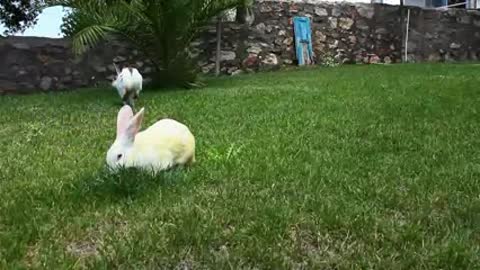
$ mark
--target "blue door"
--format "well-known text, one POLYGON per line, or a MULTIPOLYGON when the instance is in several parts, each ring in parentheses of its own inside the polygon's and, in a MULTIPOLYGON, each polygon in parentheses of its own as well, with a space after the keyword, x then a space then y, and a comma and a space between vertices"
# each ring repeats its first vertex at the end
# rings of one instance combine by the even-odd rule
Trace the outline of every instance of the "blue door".
POLYGON ((299 65, 312 64, 313 62, 313 51, 311 37, 311 32, 310 19, 307 17, 294 17, 293 21, 294 25, 296 55, 299 65))

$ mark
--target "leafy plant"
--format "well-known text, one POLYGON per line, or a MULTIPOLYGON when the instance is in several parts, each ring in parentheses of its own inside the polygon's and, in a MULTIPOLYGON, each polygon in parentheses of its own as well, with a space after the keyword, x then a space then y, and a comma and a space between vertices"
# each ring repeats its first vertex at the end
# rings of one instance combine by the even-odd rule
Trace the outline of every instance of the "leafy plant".
POLYGON ((8 35, 23 32, 27 28, 32 26, 36 24, 37 20, 37 16, 39 15, 43 1, 39 0, 32 1, 18 0, 0 0, 0 22, 4 25, 6 29, 2 34, 8 35))
POLYGON ((71 8, 71 12, 65 17, 62 29, 65 34, 72 37, 73 49, 78 54, 84 53, 90 48, 108 39, 112 38, 125 40, 134 46, 151 60, 156 70, 156 74, 153 79, 153 83, 157 85, 193 86, 196 82, 198 73, 187 52, 189 45, 200 29, 219 13, 225 10, 236 7, 243 0, 109 0, 52 0, 49 5, 60 5, 71 8))

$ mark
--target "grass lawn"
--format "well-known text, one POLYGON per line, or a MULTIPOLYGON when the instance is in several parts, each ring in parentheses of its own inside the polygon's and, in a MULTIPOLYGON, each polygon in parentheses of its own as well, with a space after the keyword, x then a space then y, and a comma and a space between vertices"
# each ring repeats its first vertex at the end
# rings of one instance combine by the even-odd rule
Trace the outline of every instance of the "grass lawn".
POLYGON ((0 97, 0 269, 76 269, 83 268, 110 269, 480 269, 480 66, 461 64, 453 65, 350 66, 330 69, 315 69, 250 75, 212 80, 206 89, 186 91, 144 92, 137 104, 146 108, 144 127, 163 117, 172 117, 187 124, 197 138, 197 164, 187 170, 172 170, 154 178, 133 170, 114 176, 106 174, 104 167, 105 154, 115 136, 115 124, 119 98, 114 90, 102 91, 89 90, 51 94, 0 97))

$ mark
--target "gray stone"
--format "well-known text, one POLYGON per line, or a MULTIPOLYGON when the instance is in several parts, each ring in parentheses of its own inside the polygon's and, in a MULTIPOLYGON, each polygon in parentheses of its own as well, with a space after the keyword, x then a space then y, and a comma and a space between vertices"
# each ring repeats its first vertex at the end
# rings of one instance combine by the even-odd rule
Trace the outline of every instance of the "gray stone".
POLYGON ((283 44, 288 45, 289 45, 293 44, 293 37, 290 37, 286 38, 284 41, 283 39, 283 44))
POLYGON ((151 83, 152 82, 152 78, 148 77, 145 77, 143 80, 143 84, 147 85, 151 83))
POLYGON ((459 16, 461 17, 457 17, 457 22, 459 22, 461 24, 470 24, 472 20, 471 16, 459 16))
POLYGON ((417 43, 416 45, 415 41, 413 41, 409 40, 408 43, 408 52, 412 52, 416 50, 417 48, 417 43))
POLYGON ((117 56, 112 60, 117 63, 118 62, 123 62, 127 60, 127 58, 123 56, 117 56))
POLYGON ((321 42, 325 42, 327 38, 326 35, 321 32, 317 30, 316 32, 315 30, 315 34, 316 40, 317 40, 321 42))
POLYGON ((217 32, 216 27, 208 27, 207 30, 209 33, 214 34, 217 32))
POLYGON ((278 36, 286 36, 286 31, 285 30, 281 30, 278 32, 278 36))
POLYGON ((189 51, 188 54, 191 59, 194 59, 199 57, 202 52, 202 50, 197 49, 193 49, 189 51))
POLYGON ((380 63, 380 57, 379 57, 376 55, 372 55, 371 57, 370 55, 369 62, 371 64, 376 64, 380 63))
POLYGON ((103 66, 94 66, 94 70, 99 73, 102 73, 107 71, 107 68, 103 66))
POLYGON ((480 27, 480 20, 474 20, 473 22, 474 26, 479 27, 480 27))
POLYGON ((337 7, 334 7, 332 10, 332 16, 337 17, 341 16, 342 15, 342 11, 337 7))
POLYGON ((315 7, 314 12, 317 16, 322 16, 320 17, 328 16, 328 13, 326 9, 324 8, 319 7, 315 7))
POLYGON ((209 73, 215 68, 215 64, 213 63, 210 64, 203 67, 202 68, 202 72, 205 74, 209 73))
POLYGON ((271 33, 274 29, 275 28, 271 25, 268 25, 266 28, 267 33, 271 33))
POLYGON ((269 3, 264 4, 260 5, 260 11, 261 13, 265 13, 272 12, 273 11, 271 7, 267 4, 269 3))
POLYGON ((461 48, 462 45, 458 43, 453 42, 453 43, 450 44, 450 48, 453 49, 457 49, 461 48))
POLYGON ((30 45, 29 45, 26 43, 13 43, 12 45, 15 49, 24 50, 29 50, 31 48, 30 45))
POLYGON ((336 40, 333 42, 335 43, 329 44, 329 48, 332 49, 334 49, 338 47, 339 42, 340 41, 336 40))
POLYGON ((374 11, 373 6, 369 7, 365 6, 360 6, 362 7, 357 7, 357 11, 360 16, 365 18, 369 19, 373 18, 374 14, 374 11))
POLYGON ((337 18, 329 17, 328 20, 331 28, 333 28, 333 29, 337 28, 337 18))
POLYGON ((279 38, 276 38, 274 42, 275 44, 280 46, 281 45, 282 45, 284 39, 281 37, 277 37, 279 38))
POLYGON ((474 61, 478 61, 478 57, 475 51, 471 50, 469 53, 469 59, 474 61))
MULTIPOLYGON (((65 83, 70 83, 73 79, 73 77, 69 75, 65 76, 62 78, 63 79, 61 80, 65 83)), ((113 79, 112 80, 113 82, 113 79)))
POLYGON ((68 75, 72 73, 72 69, 69 67, 65 67, 64 72, 67 76, 68 75))
POLYGON ((357 38, 355 36, 351 35, 348 39, 351 44, 356 44, 357 40, 357 38))
POLYGON ((407 57, 407 61, 413 63, 415 63, 417 61, 415 55, 413 54, 408 54, 407 57))
POLYGON ((221 61, 232 61, 236 59, 236 55, 235 52, 231 51, 221 51, 221 55, 220 57, 221 61))
POLYGON ((446 53, 444 56, 444 61, 449 62, 454 62, 454 58, 453 55, 449 54, 451 53, 446 53))
POLYGON ((351 18, 350 18, 344 17, 346 18, 341 18, 339 19, 338 24, 340 28, 348 30, 353 26, 354 22, 351 18))
POLYGON ((262 60, 262 62, 263 64, 268 65, 278 65, 278 59, 276 55, 272 53, 271 53, 267 55, 266 56, 264 60, 262 60))
POLYGON ((364 61, 364 57, 362 55, 358 54, 356 55, 355 56, 355 63, 360 64, 364 62, 363 59, 364 61))
POLYGON ((239 70, 238 67, 231 67, 226 70, 227 74, 231 74, 236 71, 239 70))
POLYGON ((385 64, 391 64, 392 63, 392 59, 388 56, 384 57, 384 60, 383 60, 385 64))
POLYGON ((320 53, 324 51, 325 49, 325 45, 323 44, 317 44, 319 45, 315 45, 314 50, 316 53, 320 53))
POLYGON ((203 44, 203 40, 195 40, 189 44, 191 45, 189 46, 197 47, 203 44))
POLYGON ((293 63, 294 62, 290 59, 285 59, 284 58, 283 63, 287 65, 292 65, 293 63))
POLYGON ((108 64, 107 69, 111 72, 116 72, 115 68, 113 64, 109 65, 108 64))
POLYGON ((45 76, 46 77, 42 77, 41 81, 39 86, 41 87, 39 88, 45 91, 50 89, 52 85, 53 79, 51 77, 45 76))
POLYGON ((382 35, 387 34, 390 32, 385 28, 381 27, 380 27, 381 28, 377 28, 375 31, 375 33, 380 34, 384 34, 382 35))
POLYGON ((235 76, 243 73, 244 72, 240 69, 238 69, 232 72, 231 73, 232 76, 235 76))
POLYGON ((428 32, 426 33, 425 34, 425 38, 428 39, 432 39, 436 37, 432 34, 428 32))
POLYGON ((251 47, 247 49, 247 52, 253 54, 259 54, 262 50, 260 46, 256 45, 252 45, 251 47))
POLYGON ((258 33, 265 34, 266 30, 266 25, 263 23, 261 23, 257 25, 256 26, 255 28, 260 32, 258 33))
POLYGON ((433 53, 429 55, 427 60, 430 62, 437 62, 441 61, 442 58, 440 54, 438 53, 433 53))
POLYGON ((150 67, 146 67, 143 69, 143 73, 148 74, 152 73, 153 69, 150 67))
POLYGON ((360 29, 361 30, 365 31, 369 30, 369 27, 367 23, 363 20, 357 20, 356 23, 356 28, 360 29))

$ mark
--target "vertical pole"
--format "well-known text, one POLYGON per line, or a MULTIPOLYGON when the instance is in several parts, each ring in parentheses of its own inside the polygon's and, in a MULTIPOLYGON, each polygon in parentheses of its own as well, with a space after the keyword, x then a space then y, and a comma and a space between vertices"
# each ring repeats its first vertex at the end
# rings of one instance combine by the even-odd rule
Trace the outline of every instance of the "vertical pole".
POLYGON ((216 67, 215 72, 216 76, 219 76, 220 74, 221 47, 222 29, 222 17, 220 14, 217 18, 217 25, 216 29, 217 35, 216 40, 217 38, 216 55, 216 64, 215 62, 216 67))
POLYGON ((400 57, 403 63, 404 60, 404 56, 403 58, 404 53, 403 49, 404 51, 405 32, 403 28, 405 24, 403 23, 405 23, 404 0, 400 0, 400 4, 399 8, 400 14, 400 23, 401 27, 400 30, 401 34, 400 53, 400 57))
POLYGON ((408 62, 408 45, 409 29, 410 11, 410 9, 407 9, 407 16, 406 29, 405 44, 404 61, 407 62, 408 62))

